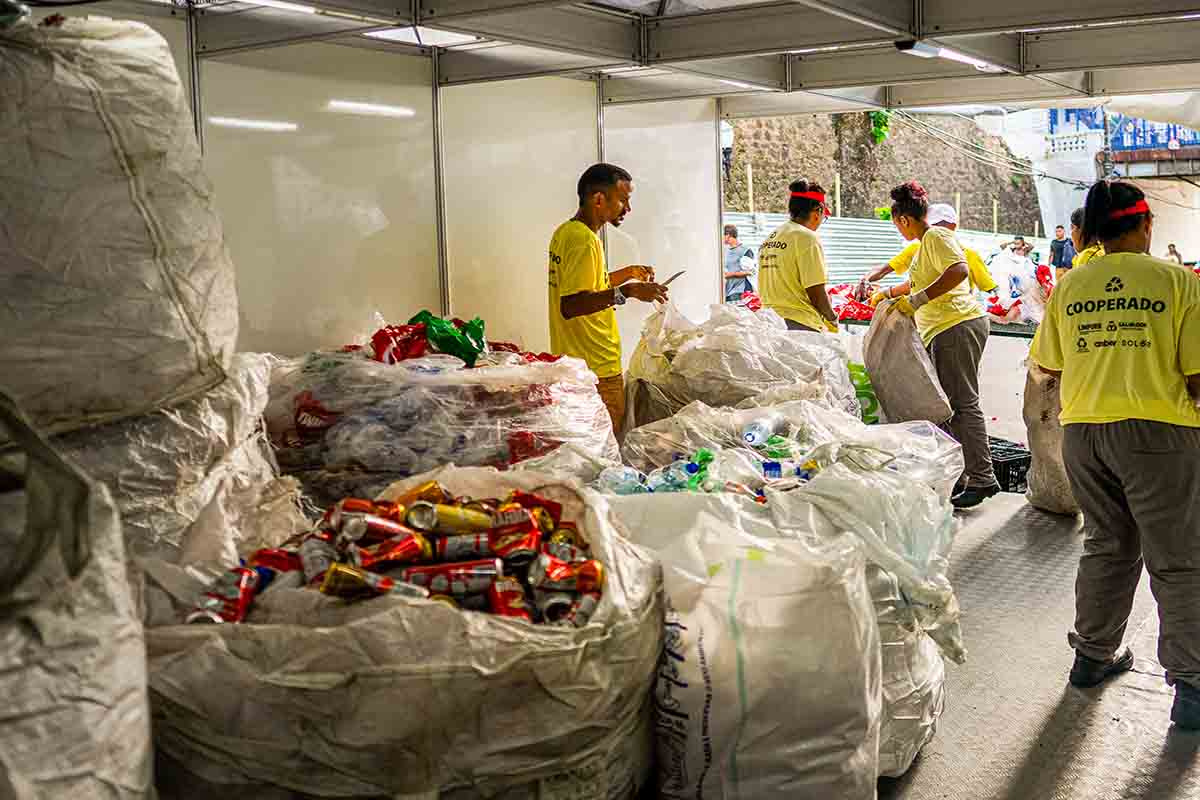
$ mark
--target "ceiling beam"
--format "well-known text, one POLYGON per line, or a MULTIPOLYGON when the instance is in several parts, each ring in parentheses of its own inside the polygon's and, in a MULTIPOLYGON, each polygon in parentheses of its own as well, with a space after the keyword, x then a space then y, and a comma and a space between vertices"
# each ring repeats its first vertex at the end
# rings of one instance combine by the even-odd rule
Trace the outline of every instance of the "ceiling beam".
POLYGON ((735 118, 852 112, 866 111, 885 107, 887 91, 883 86, 862 89, 846 90, 833 90, 826 92, 808 92, 772 93, 762 92, 737 96, 722 100, 721 107, 722 117, 735 118))
POLYGON ((647 62, 651 64, 753 55, 774 54, 788 51, 823 47, 886 43, 892 41, 893 36, 875 27, 791 2, 769 5, 751 6, 706 13, 652 18, 646 22, 647 62))
POLYGON ((1086 96, 1083 92, 1070 87, 1031 77, 1003 75, 953 80, 889 87, 889 105, 894 108, 905 109, 917 107, 979 103, 1014 103, 1034 101, 1066 99, 1079 99, 1086 96))
POLYGON ((1097 70, 1091 73, 1092 90, 1096 96, 1115 96, 1119 95, 1182 91, 1200 91, 1200 68, 1183 70, 1173 66, 1154 66, 1131 69, 1107 69, 1097 70))
POLYGON ((920 32, 925 36, 938 36, 951 34, 988 33, 1023 30, 1027 31, 1050 27, 1108 23, 1193 13, 1200 13, 1200 2, 1196 0, 1069 0, 932 0, 924 0, 920 32))
MULTIPOLYGON (((684 99, 730 96, 745 92, 747 90, 720 83, 716 80, 689 73, 671 72, 648 77, 610 78, 603 81, 603 100, 606 105, 614 105, 684 99)), ((782 93, 758 92, 757 94, 783 95, 782 93)))
POLYGON ((967 78, 982 74, 972 66, 939 58, 926 59, 904 54, 891 45, 844 52, 791 55, 792 88, 802 90, 871 86, 918 82, 951 78, 967 78))
POLYGON ((556 75, 593 71, 631 65, 631 60, 618 61, 590 56, 548 51, 522 45, 497 44, 465 50, 450 49, 440 55, 439 64, 440 82, 445 85, 482 82, 545 75, 556 75))
POLYGON ((443 20, 487 17, 493 14, 560 6, 571 4, 562 0, 418 0, 418 16, 424 23, 433 24, 443 20))
POLYGON ((548 50, 600 57, 616 62, 629 61, 638 62, 641 58, 641 44, 640 23, 635 17, 576 6, 562 6, 530 9, 491 14, 486 16, 438 21, 436 27, 548 50))
POLYGON ((787 89, 787 71, 786 56, 778 55, 768 55, 725 59, 715 59, 693 62, 679 62, 668 65, 668 69, 717 80, 728 86, 738 83, 747 84, 734 89, 746 90, 749 86, 756 89, 783 90, 787 89))
POLYGON ((916 34, 916 22, 914 18, 914 3, 894 0, 792 0, 794 2, 865 25, 876 28, 886 33, 902 38, 910 38, 916 34))
POLYGON ((1048 72, 1087 69, 1145 66, 1200 62, 1200 20, 1191 20, 1030 34, 1025 34, 1025 64, 1028 72, 1048 72))
POLYGON ((333 16, 308 14, 303 15, 266 7, 257 7, 252 9, 217 12, 205 9, 201 11, 197 21, 197 44, 200 57, 206 57, 304 42, 319 41, 361 32, 385 28, 390 26, 333 16))

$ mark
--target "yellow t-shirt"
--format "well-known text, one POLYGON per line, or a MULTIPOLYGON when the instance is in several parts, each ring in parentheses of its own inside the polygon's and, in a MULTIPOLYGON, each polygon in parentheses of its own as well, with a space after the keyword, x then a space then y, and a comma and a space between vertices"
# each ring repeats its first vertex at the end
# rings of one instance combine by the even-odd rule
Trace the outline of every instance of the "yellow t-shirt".
POLYGON ((1102 244, 1096 243, 1077 253, 1074 257, 1072 263, 1072 268, 1080 267, 1099 257, 1106 255, 1102 244))
POLYGON ((817 234, 803 225, 788 221, 778 228, 761 246, 759 252, 759 285, 761 299, 764 305, 774 310, 784 318, 819 331, 825 329, 825 319, 812 304, 805 289, 826 283, 827 279, 823 248, 817 234))
MULTIPOLYGON (((969 280, 964 280, 948 292, 931 301, 916 311, 915 321, 923 342, 927 347, 937 335, 960 323, 985 316, 985 311, 972 295, 969 280)), ((911 278, 910 293, 917 293, 932 285, 953 263, 968 262, 968 257, 958 242, 953 231, 932 225, 919 242, 919 249, 911 267, 911 278)))
POLYGON ((1172 262, 1142 254, 1118 253, 1092 259, 1084 270, 1071 270, 1053 292, 1031 350, 1031 359, 1046 369, 1061 371, 1062 424, 1105 423, 1129 419, 1148 420, 1189 427, 1200 427, 1200 414, 1187 391, 1185 376, 1200 373, 1200 282, 1172 262))
POLYGON ((582 222, 571 220, 559 226, 553 234, 549 247, 548 282, 548 304, 551 350, 555 353, 583 359, 600 379, 621 374, 621 342, 613 308, 567 320, 561 314, 561 299, 582 292, 600 291, 611 288, 601 241, 597 235, 582 222))
MULTIPOLYGON (((992 292, 997 286, 986 264, 978 252, 970 248, 963 248, 969 273, 969 280, 972 287, 981 291, 992 292)), ((909 270, 920 248, 920 242, 915 240, 889 261, 888 265, 894 273, 902 275, 909 270)))

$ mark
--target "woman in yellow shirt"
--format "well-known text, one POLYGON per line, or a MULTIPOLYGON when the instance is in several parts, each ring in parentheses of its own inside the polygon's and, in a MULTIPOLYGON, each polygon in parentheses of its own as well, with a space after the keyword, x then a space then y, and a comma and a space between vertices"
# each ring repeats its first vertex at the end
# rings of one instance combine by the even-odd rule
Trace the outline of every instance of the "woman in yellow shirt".
MULTIPOLYGON (((1083 235, 1083 226, 1085 209, 1081 207, 1075 210, 1071 216, 1071 236, 1077 252, 1072 261, 1071 269, 1085 265, 1092 260, 1105 254, 1104 248, 1101 242, 1097 241, 1088 242, 1083 235)), ((1056 284, 1063 279, 1070 270, 1060 270, 1056 275, 1056 284)))
POLYGON ((985 419, 979 403, 979 367, 991 327, 984 310, 972 295, 968 279, 967 257, 951 229, 928 224, 929 205, 927 191, 913 180, 892 190, 892 221, 905 240, 920 241, 920 247, 910 271, 910 285, 916 292, 899 298, 894 305, 904 314, 913 317, 953 411, 947 430, 963 447, 966 468, 951 502, 958 508, 973 508, 1000 491, 992 464, 985 419))
POLYGON ((1082 228, 1085 240, 1098 239, 1106 253, 1067 275, 1053 293, 1031 351, 1031 359, 1045 371, 1061 376, 1063 455, 1072 490, 1085 516, 1086 534, 1076 585, 1076 621, 1069 640, 1077 655, 1069 679, 1075 686, 1094 686, 1110 676, 1133 668, 1133 654, 1121 645, 1144 563, 1148 570, 1160 617, 1158 657, 1176 691, 1171 718, 1181 728, 1200 729, 1200 282, 1172 262, 1149 256, 1153 216, 1142 191, 1130 183, 1101 181, 1089 191, 1082 228))
POLYGON ((777 312, 785 321, 789 330, 837 332, 837 320, 826 289, 827 274, 822 244, 816 233, 827 214, 824 189, 818 184, 799 179, 789 186, 789 221, 780 226, 761 246, 759 252, 759 272, 760 294, 763 304, 777 312))

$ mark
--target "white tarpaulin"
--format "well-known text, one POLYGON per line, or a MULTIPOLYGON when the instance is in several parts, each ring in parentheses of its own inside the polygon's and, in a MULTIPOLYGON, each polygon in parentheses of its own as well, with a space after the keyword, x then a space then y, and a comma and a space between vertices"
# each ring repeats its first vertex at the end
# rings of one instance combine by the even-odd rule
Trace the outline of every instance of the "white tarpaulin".
POLYGON ((0 213, 0 382, 41 430, 52 433, 137 415, 184 400, 220 384, 234 346, 237 326, 237 301, 233 271, 196 141, 190 111, 166 41, 144 24, 91 17, 44 28, 23 23, 0 33, 0 213))
POLYGON ((118 800, 152 797, 150 719, 146 688, 146 657, 142 627, 134 607, 117 512, 104 486, 88 481, 76 467, 64 460, 21 419, 8 397, 0 394, 0 432, 24 457, 15 459, 10 449, 0 469, 0 689, 3 723, 0 727, 0 796, 8 800, 46 800, 50 798, 110 798, 118 800))

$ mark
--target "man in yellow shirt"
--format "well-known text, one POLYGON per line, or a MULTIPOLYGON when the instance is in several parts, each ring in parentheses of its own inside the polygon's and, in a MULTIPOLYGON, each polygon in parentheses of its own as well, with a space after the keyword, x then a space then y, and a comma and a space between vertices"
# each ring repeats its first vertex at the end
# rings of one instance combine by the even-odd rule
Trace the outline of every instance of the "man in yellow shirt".
POLYGON ((1149 256, 1153 216, 1142 191, 1130 183, 1101 181, 1089 191, 1082 228, 1086 240, 1102 241, 1106 254, 1069 273, 1053 293, 1031 351, 1032 361, 1061 380, 1064 461, 1073 492, 1085 516, 1086 534, 1076 585, 1076 621, 1069 640, 1077 655, 1069 678, 1075 686, 1094 686, 1110 676, 1133 668, 1133 654, 1121 645, 1144 563, 1149 572, 1160 618, 1158 658, 1177 693, 1170 719, 1183 728, 1200 729, 1200 324, 1200 282, 1173 263, 1149 256))
POLYGON ((583 359, 597 376, 599 392, 609 412, 615 431, 620 432, 624 416, 625 403, 621 341, 613 309, 631 297, 644 302, 666 302, 667 288, 654 283, 654 270, 645 266, 629 266, 611 273, 607 271, 603 246, 597 234, 606 223, 618 227, 631 209, 632 177, 627 171, 609 164, 595 164, 584 172, 577 184, 579 206, 576 215, 555 230, 549 246, 548 281, 548 314, 552 352, 583 359))
MULTIPOLYGON (((902 275, 908 272, 914 262, 920 247, 920 241, 914 241, 909 244, 886 264, 867 274, 867 282, 875 282, 892 273, 902 275)), ((970 285, 973 289, 984 292, 993 292, 997 285, 983 259, 977 251, 964 247, 970 285)), ((931 226, 942 227, 955 232, 958 226, 958 215, 953 206, 945 203, 930 204, 926 221, 931 226)), ((895 288, 894 296, 900 296, 908 292, 909 284, 907 283, 895 288)), ((891 294, 871 298, 876 302, 891 294)))
POLYGON ((822 244, 816 233, 827 213, 824 189, 818 184, 799 179, 789 185, 789 220, 777 229, 759 248, 760 295, 763 304, 783 317, 789 330, 838 332, 837 319, 826 290, 827 275, 822 244))

